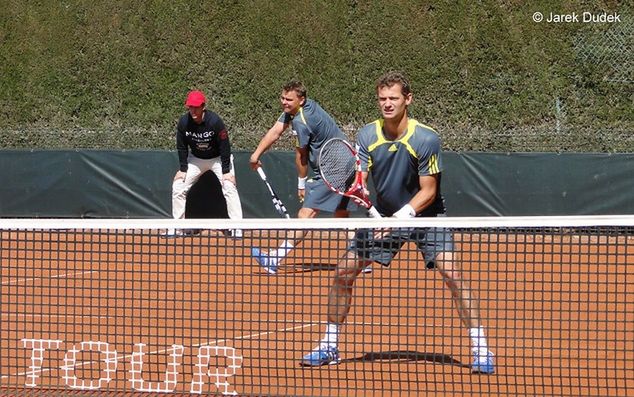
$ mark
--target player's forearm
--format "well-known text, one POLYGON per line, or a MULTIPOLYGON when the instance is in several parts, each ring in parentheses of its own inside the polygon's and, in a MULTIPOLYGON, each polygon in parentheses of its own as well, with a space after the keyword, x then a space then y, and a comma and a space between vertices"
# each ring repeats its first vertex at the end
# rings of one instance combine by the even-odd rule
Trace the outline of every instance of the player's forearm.
POLYGON ((186 151, 184 152, 178 151, 179 163, 179 170, 185 172, 187 171, 188 167, 187 156, 188 158, 188 152, 186 151))
POLYGON ((229 173, 231 168, 231 148, 230 143, 229 136, 225 129, 221 131, 221 132, 217 134, 217 138, 216 142, 219 152, 221 161, 221 165, 222 173, 225 174, 229 173))
POLYGON ((438 190, 437 183, 437 176, 425 176, 419 178, 421 190, 409 201, 409 205, 414 209, 415 213, 419 213, 428 207, 433 204, 436 198, 438 190))
POLYGON ((185 172, 187 171, 187 160, 189 151, 186 143, 183 136, 183 133, 179 130, 176 134, 176 146, 179 162, 179 170, 185 172))
POLYGON ((296 166, 298 178, 307 178, 308 172, 308 167, 306 166, 296 166))
POLYGON ((297 172, 299 178, 306 178, 308 174, 308 155, 306 149, 298 148, 297 147, 296 152, 295 161, 297 172))
POLYGON ((433 195, 428 192, 420 192, 412 198, 409 203, 417 214, 419 213, 431 205, 435 200, 435 191, 433 195))
POLYGON ((268 130, 264 137, 261 140, 253 154, 257 156, 258 158, 279 140, 284 130, 284 129, 276 124, 275 126, 268 130))
POLYGON ((181 147, 179 146, 177 150, 179 162, 179 170, 185 172, 187 171, 188 167, 188 163, 187 161, 189 152, 187 147, 181 147))

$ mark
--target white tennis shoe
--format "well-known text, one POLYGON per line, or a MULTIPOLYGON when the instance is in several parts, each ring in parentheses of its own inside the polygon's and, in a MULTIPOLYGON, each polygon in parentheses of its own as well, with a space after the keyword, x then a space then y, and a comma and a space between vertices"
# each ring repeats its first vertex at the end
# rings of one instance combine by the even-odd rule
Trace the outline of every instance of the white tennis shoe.
POLYGON ((170 228, 160 234, 160 236, 166 238, 172 238, 182 236, 184 235, 183 231, 179 229, 170 228))
POLYGON ((220 232, 226 237, 238 239, 240 239, 243 237, 243 233, 242 229, 224 229, 220 232))

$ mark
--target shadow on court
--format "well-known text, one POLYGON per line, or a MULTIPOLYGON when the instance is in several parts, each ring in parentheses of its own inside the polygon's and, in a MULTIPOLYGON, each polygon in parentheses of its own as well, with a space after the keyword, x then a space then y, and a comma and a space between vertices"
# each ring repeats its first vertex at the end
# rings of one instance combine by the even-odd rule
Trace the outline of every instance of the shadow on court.
MULTIPOLYGON (((301 263, 283 262, 279 267, 277 273, 280 274, 289 274, 304 273, 324 271, 334 271, 338 265, 335 263, 325 263, 317 264, 319 263, 309 264, 301 263)), ((266 271, 262 270, 263 274, 266 271)))
POLYGON ((222 192, 222 188, 220 182, 216 176, 212 171, 206 171, 191 188, 187 196, 185 215, 186 219, 193 219, 208 218, 217 219, 228 218, 226 202, 222 192))
POLYGON ((414 351, 387 351, 389 352, 367 353, 359 357, 341 360, 341 362, 393 362, 410 362, 423 361, 466 368, 470 366, 465 364, 464 364, 450 356, 445 354, 429 353, 422 353, 414 351))

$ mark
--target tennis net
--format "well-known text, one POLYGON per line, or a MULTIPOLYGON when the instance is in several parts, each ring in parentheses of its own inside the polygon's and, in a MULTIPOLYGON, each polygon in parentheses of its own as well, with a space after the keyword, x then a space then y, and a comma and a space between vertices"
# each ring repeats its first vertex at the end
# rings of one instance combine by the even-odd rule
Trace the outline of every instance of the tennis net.
POLYGON ((634 394, 634 216, 587 217, 445 218, 405 220, 387 219, 242 220, 0 219, 0 395, 144 395, 148 394, 331 395, 414 393, 423 395, 622 396, 634 394), (343 302, 327 306, 334 275, 347 276, 340 262, 351 242, 363 246, 353 232, 367 228, 378 232, 423 230, 427 236, 445 228, 454 243, 454 271, 433 269, 415 243, 406 242, 387 269, 376 263, 358 275, 352 289, 352 306, 338 337, 339 364, 314 367, 299 366, 300 362, 323 338, 328 318, 343 302), (448 284, 461 278, 459 293, 470 293, 468 310, 479 304, 479 319, 495 361, 495 374, 472 373, 472 340, 448 284), (305 238, 273 269, 264 269, 253 257, 252 247, 275 251, 292 232, 307 232, 305 238), (168 229, 186 230, 183 235, 167 238, 162 233, 168 229), (242 229, 242 238, 231 237, 228 230, 242 229))

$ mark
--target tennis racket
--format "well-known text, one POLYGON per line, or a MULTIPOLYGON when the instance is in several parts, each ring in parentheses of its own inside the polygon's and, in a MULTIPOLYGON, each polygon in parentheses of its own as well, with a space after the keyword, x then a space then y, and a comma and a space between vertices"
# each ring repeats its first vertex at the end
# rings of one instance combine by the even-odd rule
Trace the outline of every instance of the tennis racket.
POLYGON ((371 202, 366 192, 362 177, 361 164, 356 151, 346 140, 339 138, 332 138, 325 143, 321 149, 318 162, 321 176, 327 186, 333 191, 343 196, 348 197, 357 204, 367 209, 371 217, 380 218, 381 216, 371 202))
POLYGON ((260 177, 266 185, 271 195, 271 199, 274 206, 279 215, 284 218, 291 218, 286 208, 281 200, 276 193, 271 185, 268 181, 265 172, 261 166, 256 169, 260 177))

